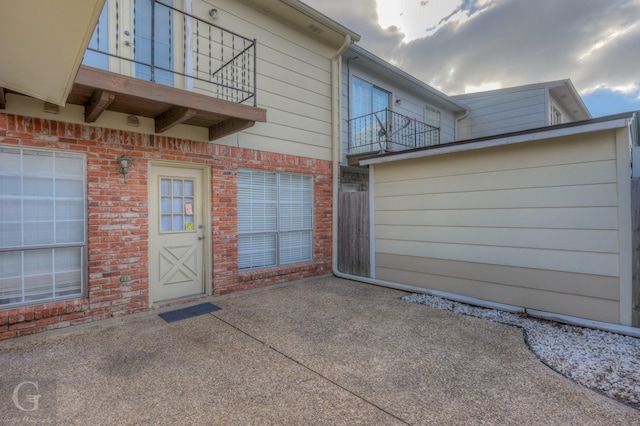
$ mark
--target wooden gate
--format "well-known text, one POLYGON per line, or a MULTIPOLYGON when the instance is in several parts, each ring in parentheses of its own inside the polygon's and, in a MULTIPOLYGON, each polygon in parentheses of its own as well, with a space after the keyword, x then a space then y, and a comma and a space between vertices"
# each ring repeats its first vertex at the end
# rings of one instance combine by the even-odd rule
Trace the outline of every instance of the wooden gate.
POLYGON ((349 192, 341 193, 339 197, 338 222, 338 270, 343 273, 366 277, 370 277, 370 230, 369 191, 363 191, 361 192, 349 192))

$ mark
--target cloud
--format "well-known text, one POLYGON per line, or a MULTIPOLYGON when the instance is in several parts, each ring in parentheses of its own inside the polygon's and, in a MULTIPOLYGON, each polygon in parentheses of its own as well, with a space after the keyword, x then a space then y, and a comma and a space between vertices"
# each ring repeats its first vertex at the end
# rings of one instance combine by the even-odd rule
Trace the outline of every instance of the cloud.
MULTIPOLYGON (((570 78, 581 93, 589 93, 599 88, 608 90, 614 88, 639 95, 638 91, 640 76, 640 23, 636 23, 640 10, 640 0, 468 0, 448 1, 448 8, 437 21, 436 26, 430 21, 424 25, 424 36, 402 42, 406 37, 401 28, 393 26, 384 29, 379 25, 377 2, 373 0, 306 0, 308 4, 362 35, 360 45, 404 70, 448 94, 462 93, 471 88, 505 87, 570 78)), ((428 8, 438 0, 429 0, 422 8, 428 8)), ((411 0, 417 7, 421 7, 419 0, 411 0)))
POLYGON ((362 39, 358 44, 366 49, 387 60, 391 60, 392 55, 397 46, 401 43, 405 36, 397 27, 393 26, 386 28, 382 28, 379 23, 376 0, 304 0, 305 3, 334 20, 355 32, 361 35, 362 39))

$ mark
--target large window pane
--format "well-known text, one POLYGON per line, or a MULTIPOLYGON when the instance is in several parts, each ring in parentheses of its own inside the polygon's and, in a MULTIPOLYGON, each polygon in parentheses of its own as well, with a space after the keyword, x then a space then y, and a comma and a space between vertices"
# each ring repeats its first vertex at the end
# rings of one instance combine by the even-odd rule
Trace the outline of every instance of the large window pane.
POLYGON ((311 176, 304 175, 267 172, 255 170, 239 170, 238 175, 238 218, 239 244, 239 269, 245 269, 272 266, 313 260, 313 180, 311 176))
POLYGON ((282 234, 280 238, 280 260, 282 264, 295 263, 310 260, 312 256, 312 233, 309 231, 303 231, 301 232, 294 232, 282 234))
POLYGON ((25 149, 2 149, 0 151, 0 221, 0 247, 11 250, 0 253, 0 306, 35 302, 62 297, 81 295, 84 288, 84 253, 86 245, 86 227, 85 160, 83 154, 63 153, 25 149), (63 243, 68 247, 55 247, 63 243))
MULTIPOLYGON (((151 0, 134 0, 134 19, 136 23, 134 30, 134 39, 135 75, 139 78, 154 81, 158 83, 173 86, 173 75, 174 51, 172 38, 173 30, 173 13, 171 9, 156 2, 153 14, 151 0), (154 70, 153 77, 151 68, 148 63, 158 67, 154 70), (152 14, 154 26, 152 30, 152 14)), ((164 4, 172 5, 172 0, 163 0, 164 4)))
POLYGON ((22 246, 22 223, 15 224, 17 223, 7 222, 9 223, 0 223, 0 246, 7 247, 13 247, 22 246))
POLYGON ((276 253, 276 234, 270 234, 268 235, 248 235, 239 237, 239 257, 238 261, 239 265, 239 269, 257 268, 262 267, 274 266, 277 264, 276 253))
POLYGON ((161 196, 159 209, 161 214, 160 229, 161 232, 195 232, 194 225, 195 216, 194 181, 190 180, 164 178, 160 178, 161 196))

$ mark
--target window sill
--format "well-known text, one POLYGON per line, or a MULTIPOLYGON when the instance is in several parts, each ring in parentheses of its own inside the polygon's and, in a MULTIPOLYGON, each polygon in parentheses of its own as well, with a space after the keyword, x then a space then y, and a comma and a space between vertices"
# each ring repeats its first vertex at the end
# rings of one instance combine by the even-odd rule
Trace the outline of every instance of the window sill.
POLYGON ((280 276, 288 275, 294 273, 316 270, 321 264, 313 261, 300 263, 260 269, 239 272, 238 278, 240 282, 244 282, 280 276))

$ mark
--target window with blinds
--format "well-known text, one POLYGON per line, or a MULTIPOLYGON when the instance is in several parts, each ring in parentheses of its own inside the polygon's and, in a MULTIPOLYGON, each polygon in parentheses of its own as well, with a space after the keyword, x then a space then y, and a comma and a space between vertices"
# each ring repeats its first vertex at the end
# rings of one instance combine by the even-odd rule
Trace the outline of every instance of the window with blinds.
POLYGON ((85 285, 86 211, 86 189, 85 157, 80 154, 9 148, 0 148, 0 306, 23 304, 39 301, 75 297, 83 294, 85 285))
POLYGON ((238 229, 239 235, 238 254, 239 270, 266 267, 309 261, 313 259, 313 176, 270 172, 255 170, 238 170, 238 229))

